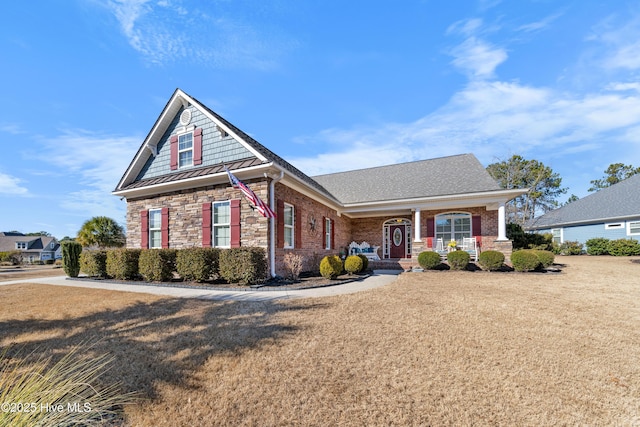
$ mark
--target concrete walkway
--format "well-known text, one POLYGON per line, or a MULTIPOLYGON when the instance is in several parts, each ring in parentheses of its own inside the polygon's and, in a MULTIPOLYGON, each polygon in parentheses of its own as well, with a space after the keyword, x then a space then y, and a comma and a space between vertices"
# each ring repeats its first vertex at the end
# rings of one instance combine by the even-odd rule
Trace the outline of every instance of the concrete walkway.
POLYGON ((375 270, 372 276, 365 279, 344 284, 309 289, 276 291, 266 290, 227 291, 152 285, 122 284, 105 281, 69 279, 65 276, 61 276, 0 282, 0 286, 5 285, 24 283, 38 283, 52 285, 114 290, 119 291, 144 293, 182 298, 192 298, 216 300, 255 301, 266 301, 280 299, 313 298, 354 293, 383 286, 392 283, 401 271, 395 270, 375 270))

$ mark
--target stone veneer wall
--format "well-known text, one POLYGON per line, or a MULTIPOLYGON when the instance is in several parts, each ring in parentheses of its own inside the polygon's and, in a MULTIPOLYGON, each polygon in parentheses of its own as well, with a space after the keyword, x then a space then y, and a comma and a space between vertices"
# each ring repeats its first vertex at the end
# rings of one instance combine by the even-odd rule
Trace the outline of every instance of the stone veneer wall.
MULTIPOLYGON (((241 199, 241 246, 255 246, 267 248, 268 240, 268 220, 252 209, 240 191, 228 186, 228 184, 218 185, 167 193, 144 199, 128 199, 127 204, 127 248, 140 248, 141 235, 141 226, 140 211, 152 209, 169 208, 169 247, 177 248, 202 247, 202 204, 235 199, 241 199)), ((268 183, 264 181, 245 182, 263 201, 267 202, 268 183)))
POLYGON ((313 271, 318 269, 320 260, 326 255, 333 254, 339 254, 351 242, 352 224, 349 218, 337 216, 337 212, 278 182, 275 187, 276 198, 294 206, 295 210, 300 212, 300 218, 302 222, 301 231, 301 242, 296 241, 293 249, 276 248, 276 273, 283 276, 286 272, 283 261, 285 254, 290 252, 304 256, 305 260, 305 271, 313 271), (330 218, 335 226, 334 237, 334 248, 330 250, 324 249, 323 225, 322 220, 324 216, 330 218), (315 219, 315 230, 311 225, 312 219, 315 219))

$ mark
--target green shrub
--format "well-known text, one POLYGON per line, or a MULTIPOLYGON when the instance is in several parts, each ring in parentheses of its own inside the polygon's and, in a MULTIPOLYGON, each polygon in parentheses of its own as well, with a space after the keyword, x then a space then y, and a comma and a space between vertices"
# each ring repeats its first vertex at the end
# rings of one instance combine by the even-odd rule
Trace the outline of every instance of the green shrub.
POLYGON ((83 251, 80 256, 80 270, 88 276, 91 277, 101 277, 103 278, 107 276, 106 263, 107 255, 107 251, 103 250, 91 250, 89 251, 83 251))
POLYGON ((553 252, 544 250, 534 250, 534 252, 538 257, 540 264, 542 268, 547 268, 553 264, 555 259, 555 256, 553 252))
POLYGON ((219 275, 219 261, 220 249, 216 248, 187 248, 178 250, 176 256, 176 270, 178 274, 183 280, 190 281, 203 282, 208 280, 215 276, 219 275))
POLYGON ((423 269, 432 270, 437 268, 441 264, 441 260, 440 256, 437 252, 431 251, 422 251, 418 256, 418 263, 423 269))
POLYGON ((449 265, 452 270, 462 270, 466 269, 469 263, 470 259, 470 254, 465 251, 461 251, 455 250, 457 251, 452 251, 447 254, 447 260, 449 265))
POLYGON ((266 280, 268 276, 268 267, 265 248, 251 247, 235 248, 221 250, 219 257, 219 275, 229 283, 237 283, 249 285, 262 282, 266 280))
POLYGON ((606 238, 592 238, 585 242, 587 248, 586 252, 590 255, 609 255, 608 247, 610 240, 606 238))
POLYGON ((334 279, 342 273, 343 267, 342 261, 339 256, 335 255, 330 255, 323 258, 320 263, 320 274, 324 277, 328 279, 334 279))
POLYGON ((637 240, 631 239, 618 239, 609 242, 608 247, 608 251, 610 255, 617 256, 629 256, 640 255, 640 244, 637 240))
POLYGON ((357 254, 357 256, 361 258, 363 263, 363 265, 361 271, 367 271, 368 269, 369 264, 369 260, 365 255, 361 254, 357 254))
POLYGON ((78 277, 80 270, 80 255, 82 251, 82 246, 78 243, 71 241, 67 241, 62 244, 63 266, 65 273, 70 277, 78 277))
POLYGON ((552 250, 553 244, 553 236, 549 233, 546 234, 530 233, 525 232, 519 224, 509 223, 506 228, 506 234, 508 239, 512 240, 513 248, 514 250, 521 249, 528 249, 532 248, 544 250, 552 250))
POLYGON ((107 251, 106 267, 108 276, 118 280, 129 280, 136 279, 139 275, 138 267, 141 250, 139 249, 123 249, 114 249, 107 251))
POLYGON ((511 254, 511 261, 513 268, 517 271, 532 271, 538 268, 541 264, 540 260, 538 256, 534 250, 526 249, 523 249, 515 251, 511 254))
POLYGON ((563 255, 581 255, 583 252, 583 244, 576 241, 566 241, 561 244, 559 249, 559 253, 563 255))
POLYGON ((360 272, 363 268, 363 264, 362 260, 359 256, 355 255, 350 255, 345 259, 344 268, 349 274, 352 274, 360 272))
POLYGON ((175 271, 176 257, 176 249, 145 249, 141 251, 139 259, 139 273, 146 281, 170 281, 173 277, 173 272, 175 271))
POLYGON ((505 259, 505 255, 501 252, 492 250, 488 250, 480 253, 478 257, 478 262, 483 270, 494 271, 499 270, 503 266, 505 259))

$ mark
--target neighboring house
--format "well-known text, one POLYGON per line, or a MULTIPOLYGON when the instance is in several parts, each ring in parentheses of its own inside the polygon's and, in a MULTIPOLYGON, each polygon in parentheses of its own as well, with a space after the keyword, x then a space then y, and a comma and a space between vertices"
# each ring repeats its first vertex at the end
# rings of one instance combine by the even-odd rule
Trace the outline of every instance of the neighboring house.
POLYGON ((127 199, 127 246, 133 248, 163 248, 259 246, 266 249, 272 275, 284 273, 283 260, 286 253, 292 252, 303 255, 309 264, 328 254, 343 253, 353 240, 380 247, 379 255, 383 260, 402 260, 405 266, 416 262, 417 253, 433 248, 434 238, 453 239, 476 236, 483 249, 498 249, 510 254, 511 242, 506 239, 504 204, 527 190, 502 190, 475 157, 468 154, 310 177, 302 172, 192 97, 177 88, 158 118, 112 194, 127 199), (277 214, 275 219, 266 218, 258 213, 239 189, 231 186, 226 167, 277 214))
POLYGON ((560 243, 568 241, 576 241, 584 244, 588 239, 600 237, 614 240, 624 238, 629 238, 640 240, 640 180, 640 173, 604 189, 549 212, 535 219, 524 228, 528 231, 534 231, 540 233, 551 233, 555 242, 560 243))
POLYGON ((23 257, 23 261, 32 263, 35 262, 58 259, 62 257, 60 243, 54 237, 46 236, 41 236, 25 235, 21 233, 9 232, 0 232, 0 252, 20 251, 23 257))

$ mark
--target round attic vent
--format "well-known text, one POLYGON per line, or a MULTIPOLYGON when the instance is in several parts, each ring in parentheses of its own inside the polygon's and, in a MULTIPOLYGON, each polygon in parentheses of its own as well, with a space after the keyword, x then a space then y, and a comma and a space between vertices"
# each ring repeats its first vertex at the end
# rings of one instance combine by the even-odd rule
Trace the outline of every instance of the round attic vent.
POLYGON ((188 125, 191 121, 192 116, 190 110, 185 110, 181 113, 180 118, 180 124, 184 126, 188 125))

